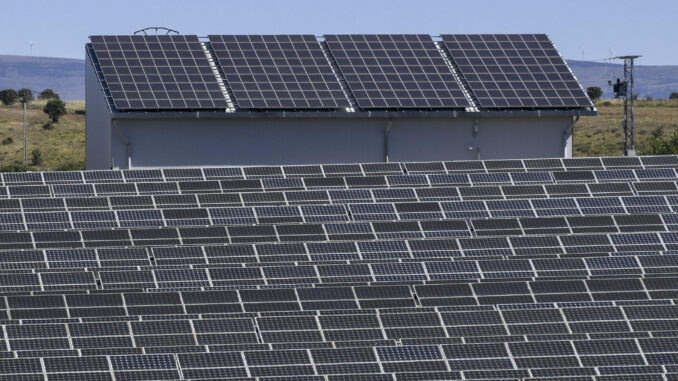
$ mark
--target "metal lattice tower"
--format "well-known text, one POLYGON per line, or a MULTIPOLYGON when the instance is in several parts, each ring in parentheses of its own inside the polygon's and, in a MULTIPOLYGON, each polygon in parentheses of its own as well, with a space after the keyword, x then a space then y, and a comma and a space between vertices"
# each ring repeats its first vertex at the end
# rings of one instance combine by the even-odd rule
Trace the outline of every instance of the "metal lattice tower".
POLYGON ((619 78, 614 86, 614 92, 619 96, 624 97, 624 119, 622 123, 624 131, 624 156, 635 156, 635 142, 634 119, 634 69, 634 59, 642 56, 638 55, 628 55, 624 56, 613 57, 616 59, 622 59, 624 62, 624 81, 620 83, 619 78))

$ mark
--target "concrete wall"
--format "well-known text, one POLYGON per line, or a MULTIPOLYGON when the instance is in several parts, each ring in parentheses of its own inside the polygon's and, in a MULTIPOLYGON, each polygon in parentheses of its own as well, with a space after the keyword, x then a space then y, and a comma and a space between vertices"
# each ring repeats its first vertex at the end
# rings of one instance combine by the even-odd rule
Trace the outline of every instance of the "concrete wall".
MULTIPOLYGON (((114 130, 109 129, 110 152, 113 165, 120 168, 135 167, 159 167, 290 164, 358 162, 384 162, 387 148, 390 161, 423 161, 517 158, 565 157, 569 149, 563 135, 571 123, 571 117, 527 118, 479 118, 475 134, 473 119, 394 118, 388 136, 388 149, 384 141, 388 119, 367 118, 359 119, 326 118, 320 119, 209 119, 191 120, 121 119, 114 121, 114 130), (119 134, 123 135, 130 145, 125 144, 119 134)), ((98 160, 90 162, 88 154, 88 169, 105 168, 96 164, 108 162, 98 160)), ((90 148, 89 123, 88 119, 88 153, 90 148)))
POLYGON ((91 61, 87 57, 86 64, 86 169, 109 169, 112 167, 111 158, 111 114, 93 65, 91 61))

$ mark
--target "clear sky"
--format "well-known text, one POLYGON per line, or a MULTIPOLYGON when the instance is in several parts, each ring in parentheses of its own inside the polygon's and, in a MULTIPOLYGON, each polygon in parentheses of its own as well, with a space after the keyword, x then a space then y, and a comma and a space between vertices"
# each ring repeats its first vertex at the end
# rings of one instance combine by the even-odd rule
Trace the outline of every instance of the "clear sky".
POLYGON ((0 54, 29 55, 29 43, 33 41, 33 56, 84 58, 84 45, 91 34, 130 34, 139 29, 150 26, 165 26, 187 34, 261 34, 294 33, 326 34, 337 33, 420 33, 436 35, 447 33, 548 33, 565 58, 593 60, 605 58, 611 55, 640 54, 639 65, 678 65, 678 34, 675 27, 678 14, 678 0, 648 0, 644 1, 612 0, 429 0, 162 0, 34 0, 30 1, 0 0, 0 54))

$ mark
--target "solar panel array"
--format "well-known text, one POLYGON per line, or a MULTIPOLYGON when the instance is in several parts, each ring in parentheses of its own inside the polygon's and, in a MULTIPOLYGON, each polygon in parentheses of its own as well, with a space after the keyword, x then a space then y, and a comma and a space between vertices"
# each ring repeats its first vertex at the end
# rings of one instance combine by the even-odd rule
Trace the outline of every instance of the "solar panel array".
POLYGON ((546 35, 443 35, 440 42, 427 35, 354 35, 326 35, 322 41, 311 35, 211 35, 204 41, 193 35, 176 35, 92 36, 88 50, 101 75, 103 88, 117 110, 229 109, 230 100, 235 99, 235 110, 455 110, 472 106, 484 109, 579 109, 594 107, 567 65, 546 35))
POLYGON ((678 378, 678 273, 678 156, 563 159, 249 167, 66 172, 2 173, 0 181, 0 380, 212 380, 439 380, 462 379, 505 380, 668 380, 678 378))

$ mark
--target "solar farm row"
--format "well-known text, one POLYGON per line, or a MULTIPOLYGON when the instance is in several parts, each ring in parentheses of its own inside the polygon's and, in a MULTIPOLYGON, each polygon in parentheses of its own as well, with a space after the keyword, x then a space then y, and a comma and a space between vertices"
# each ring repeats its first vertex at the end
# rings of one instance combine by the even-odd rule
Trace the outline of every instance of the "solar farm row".
MULTIPOLYGON (((414 190, 405 188, 394 191, 366 190, 354 191, 306 192, 305 200, 294 200, 293 196, 282 192, 281 197, 268 197, 258 194, 244 202, 243 195, 215 194, 179 195, 158 195, 56 198, 32 198, 0 200, 0 212, 6 215, 5 224, 15 220, 10 215, 14 212, 34 213, 39 212, 99 212, 143 210, 162 219, 160 210, 176 210, 168 213, 180 213, 184 210, 206 210, 210 213, 222 213, 221 217, 231 216, 236 224, 239 218, 251 218, 251 222, 270 222, 270 217, 298 217, 297 222, 302 222, 302 217, 309 221, 323 221, 323 216, 339 216, 335 220, 348 221, 356 215, 376 214, 367 219, 376 219, 378 214, 383 214, 386 220, 409 219, 412 213, 424 213, 435 218, 443 218, 442 211, 448 218, 517 217, 572 215, 642 213, 670 213, 678 203, 676 196, 672 196, 670 190, 657 190, 642 196, 599 194, 587 194, 582 197, 566 197, 572 194, 556 194, 561 197, 546 198, 544 194, 532 198, 499 198, 489 195, 483 200, 462 201, 455 195, 446 195, 447 191, 436 191, 414 190)), ((73 214, 80 217, 88 214, 73 214)), ((22 217, 19 221, 28 220, 22 217)))
POLYGON ((375 172, 365 172, 366 165, 346 165, 362 172, 328 176, 324 171, 293 175, 283 166, 267 177, 238 167, 236 177, 208 178, 206 170, 182 169, 184 176, 169 176, 167 171, 102 171, 97 176, 118 184, 89 182, 84 171, 74 183, 52 183, 58 176, 48 173, 2 178, 12 197, 0 200, 0 367, 0 380, 214 380, 430 380, 469 379, 498 380, 669 380, 678 378, 678 230, 675 156, 627 160, 597 159, 574 161, 580 167, 556 167, 528 172, 525 162, 494 172, 492 162, 463 163, 466 172, 449 171, 455 163, 389 164, 375 172), (11 193, 15 189, 41 189, 38 193, 11 193))
MULTIPOLYGON (((431 185, 425 178, 407 176, 398 180, 397 184, 389 186, 383 177, 364 177, 358 186, 347 187, 341 178, 337 180, 329 178, 315 186, 304 187, 291 184, 277 183, 267 191, 261 191, 261 184, 250 180, 222 182, 194 182, 142 183, 82 185, 35 185, 0 187, 0 202, 9 205, 17 203, 2 201, 8 198, 59 198, 111 196, 225 194, 217 197, 228 203, 273 203, 277 202, 304 203, 330 203, 332 199, 341 200, 374 202, 384 199, 452 198, 476 200, 527 197, 533 196, 542 197, 658 194, 676 192, 676 182, 669 178, 663 178, 655 175, 645 181, 631 182, 622 182, 617 179, 606 182, 588 182, 584 180, 540 183, 536 180, 520 183, 507 182, 508 185, 493 185, 493 183, 482 183, 476 186, 457 182, 452 178, 445 178, 439 174, 431 185), (410 181, 416 184, 405 184, 410 181), (663 179, 668 181, 656 181, 663 179)), ((209 200, 209 195, 200 198, 209 200)))
MULTIPOLYGON (((296 243, 219 246, 112 248, 49 249, 0 252, 0 269, 21 272, 58 271, 67 269, 86 268, 91 270, 108 271, 135 269, 165 269, 177 267, 195 268, 224 267, 323 265, 337 265, 335 276, 348 275, 353 267, 343 265, 369 263, 390 263, 389 259, 361 252, 359 247, 352 243, 296 243)), ((392 260, 396 267, 403 263, 420 262, 449 262, 449 270, 454 269, 458 261, 479 261, 460 266, 459 272, 469 279, 477 272, 523 272, 527 276, 550 275, 597 275, 601 270, 628 269, 642 269, 647 274, 661 272, 650 268, 673 265, 675 251, 635 251, 615 252, 609 247, 594 247, 588 251, 584 250, 567 251, 557 246, 545 247, 537 246, 533 249, 490 250, 466 253, 456 250, 401 250, 398 261, 392 260)), ((356 266, 357 275, 371 275, 364 266, 356 266)), ((322 276, 333 276, 329 267, 323 267, 323 271, 317 270, 322 276)), ((525 241, 530 238, 513 237, 511 243, 525 241)), ((252 271, 251 275, 257 278, 261 275, 258 271, 252 271)))
MULTIPOLYGON (((76 370, 80 372, 78 379, 128 380, 149 379, 200 379, 279 380, 290 374, 297 374, 296 380, 333 381, 358 379, 372 381, 432 379, 470 379, 541 380, 566 375, 579 375, 573 380, 665 380, 662 375, 676 371, 676 366, 661 367, 663 363, 674 358, 674 353, 647 353, 643 355, 634 352, 606 355, 587 355, 587 351, 597 349, 596 345, 583 346, 576 344, 565 343, 551 347, 551 352, 564 352, 570 355, 531 357, 514 355, 510 348, 519 350, 520 346, 513 346, 506 350, 503 346, 488 344, 466 344, 402 346, 369 348, 254 351, 223 353, 181 354, 174 356, 166 354, 155 354, 92 356, 89 362, 67 357, 41 362, 36 359, 24 359, 0 360, 7 370, 23 370, 28 375, 38 375, 38 377, 21 377, 22 381, 42 379, 42 372, 48 373, 50 379, 63 379, 77 375, 76 370), (475 352, 484 352, 488 358, 470 359, 464 356, 473 356, 475 352), (578 347, 584 354, 575 353, 578 347), (273 366, 267 365, 273 361, 277 364, 273 366)), ((607 345, 630 345, 628 341, 615 341, 607 345)), ((525 348, 538 349, 548 346, 535 344, 525 348)), ((653 342, 648 342, 643 348, 652 348, 653 342)))
MULTIPOLYGON (((0 271, 0 292, 34 292, 59 290, 103 290, 107 291, 126 290, 216 289, 243 287, 260 288, 316 286, 321 290, 329 285, 376 285, 383 283, 435 284, 447 281, 462 281, 473 285, 474 295, 493 295, 487 291, 487 287, 504 287, 508 289, 495 291, 495 295, 511 295, 510 288, 522 279, 538 279, 534 287, 541 285, 544 280, 553 281, 556 286, 568 287, 569 295, 541 295, 544 290, 525 290, 528 295, 514 300, 508 297, 505 303, 524 301, 520 303, 571 301, 569 302, 606 301, 625 296, 629 299, 644 300, 659 300, 675 296, 677 287, 671 284, 670 276, 676 276, 677 270, 662 272, 661 264, 676 264, 676 255, 657 256, 641 262, 639 256, 609 257, 590 257, 585 260, 564 257, 531 265, 528 260, 489 260, 431 261, 337 264, 338 263, 288 265, 272 263, 262 265, 250 264, 246 267, 218 264, 188 265, 181 264, 139 267, 57 268, 26 270, 16 269, 0 271), (646 284, 631 292, 611 291, 621 276, 628 282, 641 280, 646 284), (533 266, 562 266, 558 269, 533 270, 533 266), (647 273, 642 275, 642 267, 649 262, 647 273), (574 269, 562 269, 569 265, 578 267, 574 269)), ((469 298, 455 300, 460 305, 487 304, 497 298, 486 297, 476 300, 469 298)), ((85 260, 65 263, 72 266, 86 265, 85 260)), ((89 310, 93 317, 96 310, 89 310)), ((245 306, 244 311, 252 311, 245 306)), ((108 313, 105 309, 99 313, 108 313)), ((332 290, 327 290, 329 297, 332 290)))
POLYGON ((366 164, 332 164, 318 165, 246 167, 141 169, 112 171, 35 172, 11 173, 0 173, 1 185, 80 183, 151 182, 170 181, 186 181, 226 179, 296 178, 301 177, 342 177, 448 173, 453 174, 507 172, 523 172, 598 171, 620 169, 646 169, 678 167, 678 156, 646 156, 642 157, 616 157, 506 160, 436 162, 376 163, 366 164))
POLYGON ((481 202, 450 202, 361 204, 200 208, 126 209, 116 208, 64 211, 53 210, 0 212, 0 231, 85 229, 108 228, 168 227, 226 225, 278 224, 277 234, 288 235, 296 230, 300 234, 340 234, 359 233, 374 234, 399 233, 416 235, 419 231, 431 236, 510 235, 562 233, 655 231, 676 230, 678 220, 673 212, 677 205, 667 203, 663 197, 652 196, 641 200, 642 204, 632 203, 640 198, 613 198, 592 207, 579 206, 590 199, 557 198, 558 203, 538 203, 539 199, 530 200, 520 199, 510 203, 485 205, 481 202), (288 224, 298 224, 296 228, 288 224))
MULTIPOLYGON (((482 249, 510 249, 509 239, 498 235, 503 235, 501 231, 493 232, 489 231, 485 233, 495 237, 462 238, 456 239, 448 236, 470 236, 467 232, 457 233, 437 234, 438 230, 422 233, 422 231, 389 233, 338 232, 330 235, 319 225, 283 225, 279 226, 266 225, 262 226, 197 227, 166 228, 107 229, 56 231, 0 232, 0 250, 15 249, 102 247, 120 246, 187 245, 292 242, 371 241, 375 239, 390 240, 408 238, 420 238, 424 234, 430 239, 448 235, 447 239, 434 241, 443 249, 455 250, 460 247, 465 250, 482 249)), ((542 239, 543 243, 538 243, 541 236, 529 237, 530 235, 511 237, 516 240, 536 241, 525 247, 560 246, 559 242, 566 246, 602 245, 613 249, 613 245, 622 246, 613 251, 650 250, 658 251, 671 250, 678 240, 676 232, 621 233, 617 234, 590 234, 591 230, 599 230, 594 227, 579 234, 571 235, 553 235, 542 239), (631 249, 637 245, 640 249, 631 249)), ((510 235, 520 235, 524 232, 520 229, 506 229, 510 235)), ((401 246, 403 251, 409 251, 402 241, 394 241, 396 247, 401 246)), ((381 250, 393 251, 386 242, 381 250)), ((629 228, 629 230, 643 230, 639 228, 629 228)), ((381 244, 375 244, 374 248, 379 248, 381 244)))

